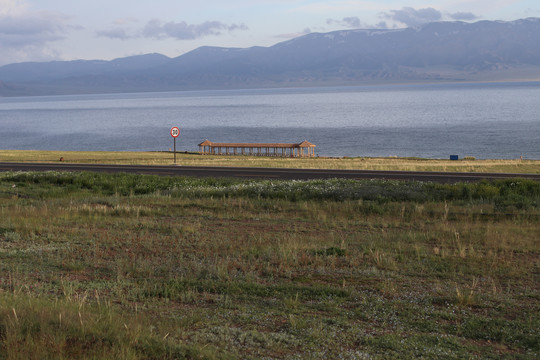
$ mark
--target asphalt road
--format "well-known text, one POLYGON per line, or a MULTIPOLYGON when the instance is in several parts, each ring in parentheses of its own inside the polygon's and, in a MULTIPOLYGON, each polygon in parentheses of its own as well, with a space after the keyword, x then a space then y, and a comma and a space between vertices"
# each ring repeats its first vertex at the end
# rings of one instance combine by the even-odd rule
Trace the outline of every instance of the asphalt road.
POLYGON ((118 173, 122 172, 127 173, 148 174, 172 176, 219 177, 252 178, 279 179, 314 179, 337 178, 360 179, 390 179, 443 182, 478 181, 484 179, 518 178, 527 178, 540 181, 540 175, 530 174, 484 173, 427 172, 393 171, 353 170, 307 169, 263 168, 229 167, 165 166, 133 165, 87 164, 52 163, 18 163, 0 162, 0 171, 84 171, 118 173))

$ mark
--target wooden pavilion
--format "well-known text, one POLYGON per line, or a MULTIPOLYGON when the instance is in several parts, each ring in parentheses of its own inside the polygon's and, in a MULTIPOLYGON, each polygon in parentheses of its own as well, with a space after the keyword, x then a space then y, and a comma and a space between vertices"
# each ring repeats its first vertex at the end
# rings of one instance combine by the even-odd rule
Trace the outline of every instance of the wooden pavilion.
POLYGON ((296 144, 280 143, 214 143, 208 140, 206 140, 199 144, 200 153, 204 155, 242 155, 259 156, 282 157, 315 157, 315 145, 307 141, 296 144))

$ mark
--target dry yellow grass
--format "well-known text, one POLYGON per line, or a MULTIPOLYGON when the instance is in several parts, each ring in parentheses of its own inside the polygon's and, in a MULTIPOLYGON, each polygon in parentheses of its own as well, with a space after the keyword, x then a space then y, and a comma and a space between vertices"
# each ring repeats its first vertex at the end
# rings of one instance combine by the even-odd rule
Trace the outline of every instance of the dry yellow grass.
MULTIPOLYGON (((216 166, 249 167, 303 168, 324 169, 354 169, 377 170, 422 171, 478 172, 532 173, 536 174, 540 173, 540 160, 460 160, 456 161, 431 159, 398 158, 280 158, 237 156, 213 156, 193 154, 177 153, 177 164, 188 166, 216 166)), ((152 165, 171 165, 173 161, 173 154, 166 152, 90 152, 68 151, 26 151, 0 150, 0 162, 59 162, 61 157, 67 163, 131 164, 152 165)))

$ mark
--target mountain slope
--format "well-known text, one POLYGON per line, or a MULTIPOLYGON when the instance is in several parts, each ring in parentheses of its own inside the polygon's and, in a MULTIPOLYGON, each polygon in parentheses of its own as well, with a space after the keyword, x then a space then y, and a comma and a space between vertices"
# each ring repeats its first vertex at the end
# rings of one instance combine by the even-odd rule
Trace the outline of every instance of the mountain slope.
POLYGON ((159 54, 148 54, 115 59, 110 61, 96 60, 57 61, 40 63, 32 62, 11 64, 0 67, 0 79, 5 82, 31 82, 58 79, 70 77, 83 76, 91 74, 104 74, 118 72, 131 72, 158 66, 170 61, 169 57, 159 54))
POLYGON ((151 54, 106 61, 82 61, 14 64, 0 67, 0 95, 18 94, 144 91, 182 90, 187 89, 339 84, 356 84, 368 81, 444 81, 486 79, 498 79, 503 76, 512 77, 519 71, 519 79, 540 79, 540 19, 530 18, 510 22, 494 21, 482 21, 474 23, 454 22, 436 22, 417 28, 382 30, 352 30, 310 34, 268 47, 234 48, 202 47, 173 59, 157 54, 151 54))

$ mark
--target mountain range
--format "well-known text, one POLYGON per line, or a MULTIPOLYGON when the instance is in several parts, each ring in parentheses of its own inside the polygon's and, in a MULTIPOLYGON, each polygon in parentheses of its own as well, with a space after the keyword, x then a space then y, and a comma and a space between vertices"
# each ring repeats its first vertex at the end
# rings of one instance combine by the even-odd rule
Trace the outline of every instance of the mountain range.
POLYGON ((540 80, 540 18, 529 18, 508 22, 499 21, 459 22, 435 22, 417 28, 349 30, 309 34, 268 47, 235 48, 201 47, 173 59, 160 54, 148 54, 109 60, 90 60, 15 63, 0 67, 0 96, 158 91, 208 89, 369 84, 374 83, 388 83, 452 81, 540 80))

